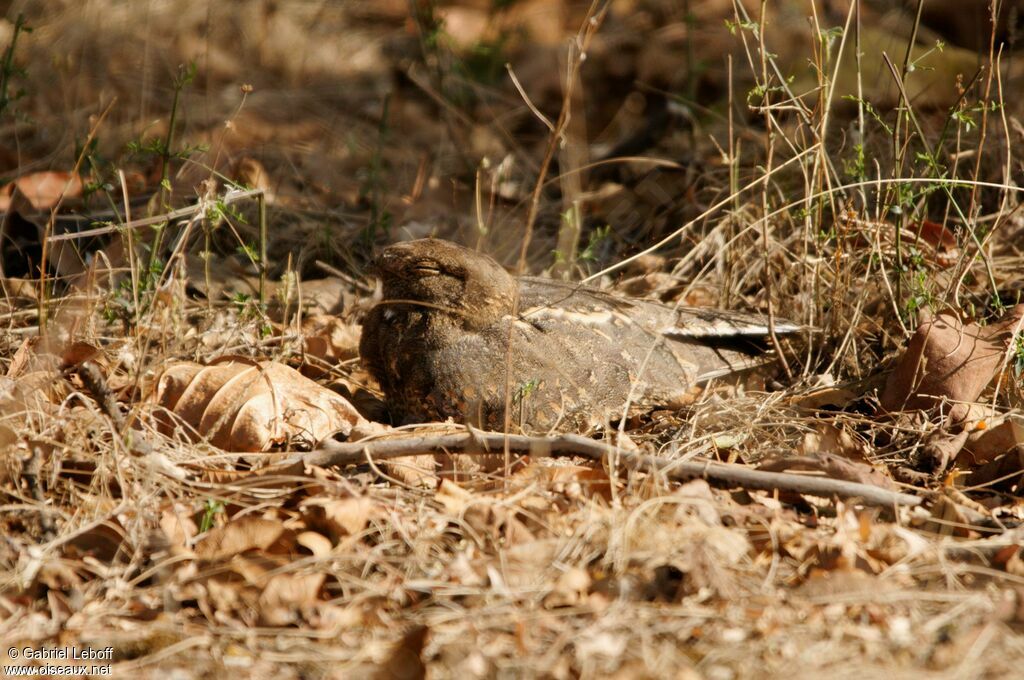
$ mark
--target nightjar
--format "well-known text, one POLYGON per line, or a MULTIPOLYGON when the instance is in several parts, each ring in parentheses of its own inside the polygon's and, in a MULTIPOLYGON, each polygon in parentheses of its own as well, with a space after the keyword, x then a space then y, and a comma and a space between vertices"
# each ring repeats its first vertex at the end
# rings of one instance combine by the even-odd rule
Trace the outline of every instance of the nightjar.
MULTIPOLYGON (((376 263, 383 285, 383 297, 364 320, 360 348, 361 360, 381 386, 392 418, 399 424, 443 420, 449 417, 487 429, 504 429, 507 411, 512 428, 531 433, 574 430, 582 432, 622 416, 626 404, 641 407, 672 403, 696 383, 743 370, 758 362, 760 347, 751 341, 767 335, 766 322, 745 314, 698 308, 674 308, 650 301, 624 298, 584 285, 532 277, 514 278, 492 258, 447 241, 427 238, 395 244, 384 249, 376 263)), ((777 333, 796 331, 792 324, 776 323, 777 333)))

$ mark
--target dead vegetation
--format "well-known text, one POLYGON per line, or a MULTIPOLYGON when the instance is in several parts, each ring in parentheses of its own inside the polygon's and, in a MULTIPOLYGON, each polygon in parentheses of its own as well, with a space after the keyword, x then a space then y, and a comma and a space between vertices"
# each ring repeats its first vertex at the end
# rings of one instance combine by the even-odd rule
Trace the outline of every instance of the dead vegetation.
POLYGON ((0 29, 0 251, 0 492, 0 618, 4 650, 114 647, 113 672, 124 676, 371 677, 1013 677, 1024 660, 1024 564, 1020 476, 1024 470, 1021 172, 1019 2, 910 2, 747 0, 212 2, 13 2, 0 29), (433 234, 485 250, 515 269, 573 279, 664 302, 751 310, 803 325, 800 340, 777 338, 778 371, 743 384, 693 388, 689 402, 634 415, 586 438, 502 438, 445 422, 392 430, 377 391, 358 361, 359 324, 376 293, 368 262, 380 244, 433 234))

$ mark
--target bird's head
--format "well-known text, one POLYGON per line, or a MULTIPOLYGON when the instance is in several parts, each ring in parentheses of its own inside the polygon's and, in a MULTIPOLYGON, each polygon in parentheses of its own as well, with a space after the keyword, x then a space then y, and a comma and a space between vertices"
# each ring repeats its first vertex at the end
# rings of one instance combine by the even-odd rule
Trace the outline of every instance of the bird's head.
POLYGON ((501 316, 512 313, 517 289, 515 279, 490 257, 445 240, 428 238, 394 244, 384 249, 378 258, 376 264, 383 283, 383 304, 390 305, 421 304, 425 312, 434 311, 460 318, 466 327, 481 328, 496 322, 501 316))

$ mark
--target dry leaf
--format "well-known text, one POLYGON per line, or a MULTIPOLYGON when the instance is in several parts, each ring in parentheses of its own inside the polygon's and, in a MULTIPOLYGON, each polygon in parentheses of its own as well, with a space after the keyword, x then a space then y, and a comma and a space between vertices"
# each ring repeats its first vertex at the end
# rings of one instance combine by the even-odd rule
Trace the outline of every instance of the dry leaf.
POLYGON ((74 367, 86 361, 98 361, 102 366, 106 363, 101 350, 96 346, 85 342, 77 341, 68 343, 63 349, 61 353, 61 364, 63 368, 74 367))
POLYGON ((332 547, 331 541, 326 537, 319 533, 314 531, 305 531, 298 534, 296 538, 297 544, 307 549, 316 557, 324 557, 330 554, 332 547))
POLYGON ((609 502, 611 498, 611 483, 605 469, 580 465, 543 465, 534 463, 527 465, 513 474, 513 481, 520 485, 535 483, 541 483, 551 488, 554 492, 566 495, 569 499, 600 497, 609 502))
POLYGON ((839 455, 824 452, 812 455, 779 459, 762 462, 757 469, 774 472, 782 472, 794 470, 822 472, 828 478, 873 485, 892 490, 894 484, 888 476, 876 470, 867 463, 851 460, 839 455))
POLYGON ((21 196, 36 211, 51 210, 62 198, 66 199, 81 197, 83 184, 80 176, 76 173, 45 171, 25 175, 0 188, 0 211, 9 211, 21 196))
POLYGON ((392 651, 390 656, 378 669, 374 676, 374 680, 421 680, 426 677, 426 667, 421 657, 429 629, 425 626, 416 626, 406 633, 392 651))
POLYGON ((822 422, 815 425, 815 433, 805 433, 800 448, 802 454, 809 456, 824 454, 834 455, 862 461, 866 460, 870 451, 868 444, 852 435, 845 427, 841 428, 826 422, 822 422))
POLYGON ((66 554, 70 557, 89 556, 107 564, 112 561, 119 555, 131 555, 133 550, 129 541, 125 530, 117 520, 109 519, 92 526, 86 531, 74 535, 64 546, 66 554))
POLYGON ((308 516, 309 525, 324 531, 335 543, 346 537, 359 535, 365 530, 370 520, 377 512, 375 504, 369 497, 361 497, 338 498, 313 497, 305 500, 300 507, 308 516))
MULTIPOLYGON (((402 484, 413 488, 430 489, 437 487, 438 476, 434 473, 437 466, 436 460, 437 456, 428 454, 413 456, 405 456, 382 462, 380 466, 385 470, 387 475, 395 479, 402 484)), ((459 458, 466 458, 464 455, 459 458)))
POLYGON ((1024 303, 1011 309, 999 322, 986 326, 970 323, 965 324, 951 315, 943 314, 933 318, 924 318, 888 379, 881 397, 881 406, 886 411, 929 409, 948 400, 954 402, 949 409, 949 423, 960 423, 969 413, 969 403, 976 401, 1002 365, 1015 332, 1019 332, 1024 315, 1024 303))
POLYGON ((160 522, 160 526, 169 544, 179 548, 187 548, 192 539, 199 533, 198 529, 187 508, 181 504, 174 504, 162 510, 160 522))
MULTIPOLYGON (((41 344, 42 338, 38 336, 27 338, 21 343, 11 359, 6 373, 6 377, 11 378, 16 378, 29 370, 32 364, 30 363, 37 359, 36 347, 41 344)), ((51 360, 49 368, 55 368, 51 360)))
POLYGON ((271 577, 259 597, 260 618, 263 625, 276 626, 290 625, 301 621, 303 612, 314 607, 319 601, 319 596, 326 577, 322 572, 304 575, 288 574, 277 574, 271 577))
POLYGON ((333 364, 357 357, 361 327, 355 324, 343 321, 338 317, 324 314, 304 318, 302 326, 303 344, 304 352, 326 363, 333 364))
MULTIPOLYGON (((165 370, 159 381, 155 399, 159 405, 174 413, 196 433, 220 448, 241 451, 264 451, 273 447, 297 442, 310 446, 336 431, 348 434, 354 425, 363 420, 356 410, 342 397, 306 378, 293 369, 282 364, 266 361, 256 365, 234 360, 204 367, 190 362, 173 365, 165 370)), ((165 419, 164 430, 170 430, 169 424, 165 419)))
POLYGON ((448 479, 442 479, 435 494, 434 499, 441 504, 447 514, 461 517, 476 497, 472 492, 460 486, 456 483, 448 479))
POLYGON ((274 203, 276 199, 275 194, 271 187, 269 174, 262 164, 256 159, 247 156, 241 158, 235 163, 231 173, 232 178, 237 184, 255 189, 262 190, 266 201, 270 204, 274 203))
POLYGON ((936 499, 931 509, 931 520, 924 523, 921 528, 943 536, 956 536, 964 539, 972 534, 971 527, 983 519, 978 513, 944 494, 936 499))
MULTIPOLYGON (((7 302, 37 302, 39 290, 38 282, 33 280, 8 276, 6 277, 0 276, 0 300, 7 302), (20 297, 22 300, 15 300, 20 297)), ((13 236, 9 232, 4 236, 9 239, 13 236)))
POLYGON ((922 240, 938 250, 942 250, 948 252, 954 251, 958 248, 958 244, 955 235, 946 227, 942 224, 927 220, 924 220, 916 224, 911 225, 911 231, 919 233, 922 240))
POLYGON ((578 567, 570 567, 561 574, 556 581, 552 590, 544 599, 544 605, 549 608, 567 606, 574 606, 580 604, 587 596, 592 581, 588 572, 578 567))
POLYGON ((986 427, 977 427, 970 431, 963 449, 970 454, 975 464, 989 462, 1001 455, 1007 453, 1016 448, 1024 449, 1024 418, 1014 415, 1000 416, 982 421, 986 427))
MULTIPOLYGON (((1002 491, 1017 496, 1021 496, 1022 478, 1021 472, 1024 468, 1024 446, 1018 446, 1005 455, 998 456, 990 462, 983 464, 976 469, 971 470, 969 475, 965 475, 965 483, 977 487, 983 487, 995 491, 1002 491)), ((1021 509, 1019 505, 1015 509, 1018 513, 1021 509)))
MULTIPOLYGON (((447 479, 443 479, 434 498, 443 508, 447 515, 458 517, 480 535, 500 535, 507 547, 535 541, 535 536, 519 517, 517 509, 498 502, 491 496, 482 494, 475 494, 447 479)), ((520 507, 528 502, 528 497, 519 501, 520 507)))
POLYGON ((925 441, 920 457, 919 467, 925 468, 936 471, 944 470, 958 455, 963 448, 969 434, 966 429, 958 433, 950 433, 947 428, 941 427, 932 432, 925 441))
POLYGON ((285 528, 281 522, 257 517, 246 516, 230 522, 225 526, 215 528, 209 531, 196 546, 195 551, 199 559, 212 560, 222 560, 249 550, 260 550, 279 554, 291 552, 294 544, 294 533, 285 528))
POLYGON ((840 409, 844 408, 851 402, 858 398, 858 394, 846 388, 830 385, 807 393, 794 396, 790 401, 793 406, 813 410, 818 410, 828 406, 840 409))

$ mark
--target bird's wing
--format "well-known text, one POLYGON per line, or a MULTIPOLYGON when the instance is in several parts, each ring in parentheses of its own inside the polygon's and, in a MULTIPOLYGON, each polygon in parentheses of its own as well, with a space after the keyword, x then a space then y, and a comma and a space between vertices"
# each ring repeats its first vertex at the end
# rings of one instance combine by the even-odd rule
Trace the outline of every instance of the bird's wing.
MULTIPOLYGON (((524 276, 520 281, 520 316, 525 320, 556 317, 571 318, 581 323, 596 323, 618 317, 652 332, 680 340, 725 338, 761 337, 770 333, 766 318, 750 314, 707 308, 671 307, 652 301, 624 298, 604 291, 579 284, 524 276)), ((800 327, 787 321, 776 320, 774 331, 780 334, 798 331, 800 327)))
MULTIPOLYGON (((767 318, 746 313, 708 308, 680 307, 675 310, 676 321, 673 327, 663 328, 662 332, 671 337, 686 338, 699 338, 758 337, 768 335, 770 331, 767 318)), ((774 331, 779 334, 791 333, 800 330, 799 325, 783 320, 775 320, 774 331)))

